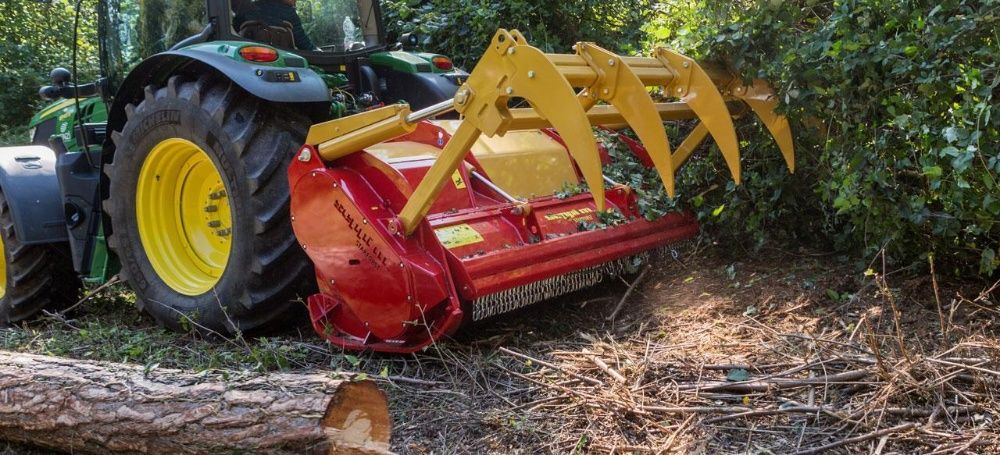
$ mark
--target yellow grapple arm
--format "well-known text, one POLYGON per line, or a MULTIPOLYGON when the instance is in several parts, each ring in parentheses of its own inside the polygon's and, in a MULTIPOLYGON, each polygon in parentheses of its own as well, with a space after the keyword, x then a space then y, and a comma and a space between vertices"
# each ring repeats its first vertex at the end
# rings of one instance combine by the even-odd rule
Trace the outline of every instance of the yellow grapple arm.
POLYGON ((777 100, 766 82, 757 80, 747 87, 732 71, 700 66, 696 61, 667 49, 657 49, 651 57, 622 57, 590 43, 577 43, 574 54, 547 54, 528 44, 519 31, 498 30, 486 51, 455 98, 415 113, 401 103, 312 126, 306 141, 328 162, 411 132, 417 122, 455 109, 462 115, 462 122, 399 214, 400 228, 406 236, 414 231, 479 136, 504 135, 507 131, 553 127, 560 134, 588 185, 599 209, 605 208, 602 168, 593 125, 631 126, 647 150, 669 196, 674 196, 674 174, 710 133, 717 143, 737 184, 741 181, 739 148, 732 117, 749 109, 755 112, 775 138, 790 171, 794 171, 794 153, 788 120, 774 111, 777 100), (697 125, 672 153, 663 120, 698 119, 697 125), (676 102, 654 102, 648 87, 657 87, 676 102), (512 100, 525 100, 531 108, 508 108, 512 100))

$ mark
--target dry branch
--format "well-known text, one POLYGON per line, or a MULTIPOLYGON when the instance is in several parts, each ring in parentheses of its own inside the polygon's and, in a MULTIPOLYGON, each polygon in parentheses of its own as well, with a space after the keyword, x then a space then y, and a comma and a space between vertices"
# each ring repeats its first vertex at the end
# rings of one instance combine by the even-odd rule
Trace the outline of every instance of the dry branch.
POLYGON ((105 362, 96 362, 0 351, 0 439, 77 453, 213 453, 246 451, 276 453, 384 453, 389 447, 390 421, 385 397, 373 384, 334 379, 322 374, 279 374, 224 378, 218 375, 193 374, 175 370, 155 369, 105 362))

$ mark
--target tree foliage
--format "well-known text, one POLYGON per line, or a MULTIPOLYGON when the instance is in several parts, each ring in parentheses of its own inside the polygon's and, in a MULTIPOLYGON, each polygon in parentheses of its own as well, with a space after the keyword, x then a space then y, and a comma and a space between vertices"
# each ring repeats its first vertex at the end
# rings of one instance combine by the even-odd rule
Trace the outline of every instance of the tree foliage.
POLYGON ((651 18, 654 11, 652 0, 580 0, 553 2, 540 2, 524 0, 389 0, 382 3, 387 27, 397 33, 414 32, 421 38, 423 46, 432 51, 447 54, 459 65, 471 70, 498 28, 519 29, 531 44, 544 50, 565 52, 577 41, 586 40, 598 42, 615 51, 638 52, 644 36, 642 26, 651 18))
MULTIPOLYGON (((0 81, 0 134, 5 142, 22 142, 26 140, 25 125, 43 102, 37 94, 40 87, 49 83, 48 73, 57 66, 71 68, 75 1, 57 0, 45 3, 34 0, 3 0, 3 18, 0 22, 0 81)), ((98 72, 98 59, 96 35, 96 18, 93 13, 94 1, 84 0, 80 21, 78 68, 82 81, 94 80, 98 72)))

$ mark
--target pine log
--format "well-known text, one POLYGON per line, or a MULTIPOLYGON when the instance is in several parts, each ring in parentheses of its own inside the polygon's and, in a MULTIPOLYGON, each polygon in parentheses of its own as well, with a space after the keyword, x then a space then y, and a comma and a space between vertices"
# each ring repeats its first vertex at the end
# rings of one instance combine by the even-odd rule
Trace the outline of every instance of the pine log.
POLYGON ((87 361, 0 351, 0 439, 73 453, 353 453, 388 453, 391 424, 385 396, 373 383, 333 379, 330 374, 299 374, 277 373, 264 375, 197 373, 103 362, 87 361))

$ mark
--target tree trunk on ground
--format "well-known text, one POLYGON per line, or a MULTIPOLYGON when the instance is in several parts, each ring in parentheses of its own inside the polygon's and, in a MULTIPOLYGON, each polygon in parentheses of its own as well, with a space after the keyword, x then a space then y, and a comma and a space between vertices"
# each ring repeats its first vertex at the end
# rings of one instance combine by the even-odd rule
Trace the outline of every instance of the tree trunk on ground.
POLYGON ((177 370, 155 369, 151 371, 132 365, 77 360, 0 351, 0 438, 75 453, 212 453, 244 451, 252 453, 383 453, 389 450, 390 420, 385 396, 371 383, 332 379, 324 374, 290 374, 246 375, 192 374, 177 370))

